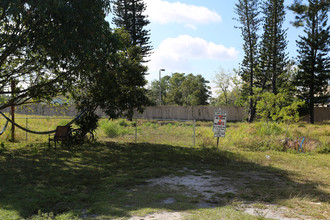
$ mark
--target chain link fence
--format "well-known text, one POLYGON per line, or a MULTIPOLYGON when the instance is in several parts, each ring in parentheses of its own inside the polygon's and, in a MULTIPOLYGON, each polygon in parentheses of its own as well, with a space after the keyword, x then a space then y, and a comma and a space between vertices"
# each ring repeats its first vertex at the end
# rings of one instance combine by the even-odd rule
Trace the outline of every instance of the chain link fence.
MULTIPOLYGON (((95 133, 96 141, 100 141, 126 143, 145 143, 164 144, 186 146, 191 146, 207 144, 214 141, 212 129, 212 122, 203 122, 192 120, 168 120, 164 119, 160 120, 154 119, 134 119, 131 121, 124 119, 110 120, 106 118, 100 118, 99 125, 95 133)), ((16 117, 15 122, 23 127, 36 131, 46 131, 56 129, 57 126, 66 124, 74 118, 68 117, 52 117, 39 116, 35 117, 16 117)), ((16 127, 15 130, 15 140, 19 142, 48 142, 49 135, 39 135, 26 132, 16 127)), ((7 141, 11 139, 11 124, 9 124, 7 130, 0 137, 0 141, 7 141)), ((6 121, 4 119, 0 119, 0 126, 3 127, 6 121)))

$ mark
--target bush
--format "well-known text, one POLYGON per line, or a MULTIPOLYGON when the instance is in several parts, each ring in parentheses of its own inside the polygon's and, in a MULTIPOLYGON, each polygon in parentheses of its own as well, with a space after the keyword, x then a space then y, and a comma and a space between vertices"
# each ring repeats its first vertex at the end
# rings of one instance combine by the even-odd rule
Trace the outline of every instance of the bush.
POLYGON ((101 123, 101 128, 104 132, 107 137, 112 138, 129 134, 131 134, 134 132, 134 128, 132 131, 132 128, 128 127, 128 123, 125 121, 124 121, 125 123, 121 122, 124 120, 122 120, 117 123, 114 121, 110 121, 101 123))
POLYGON ((256 123, 257 134, 261 136, 265 136, 278 135, 283 133, 283 129, 279 124, 275 123, 268 123, 258 122, 260 123, 256 123))
POLYGON ((318 150, 317 152, 323 154, 330 154, 330 147, 329 146, 325 146, 319 149, 318 150))
POLYGON ((120 134, 120 129, 118 125, 112 122, 107 122, 109 123, 102 123, 101 128, 103 130, 107 137, 111 138, 118 137, 120 134))
POLYGON ((125 119, 121 119, 118 123, 120 126, 127 127, 128 125, 128 124, 125 119))

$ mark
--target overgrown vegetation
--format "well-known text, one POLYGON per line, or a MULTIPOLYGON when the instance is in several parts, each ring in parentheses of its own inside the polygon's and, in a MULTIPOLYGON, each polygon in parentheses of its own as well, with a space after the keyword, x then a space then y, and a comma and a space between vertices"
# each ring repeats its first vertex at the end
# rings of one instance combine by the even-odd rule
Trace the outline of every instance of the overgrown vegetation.
MULTIPOLYGON (((296 152, 304 137, 306 138, 302 146, 305 152, 320 153, 329 153, 330 139, 330 128, 329 123, 311 125, 303 122, 288 124, 290 123, 267 121, 261 121, 250 124, 243 122, 231 123, 227 123, 226 138, 220 138, 219 148, 227 150, 262 151, 272 150, 288 152, 296 152)), ((114 120, 100 119, 99 126, 96 130, 95 134, 97 141, 112 141, 124 143, 135 142, 135 133, 137 130, 137 143, 144 142, 158 144, 178 145, 189 147, 193 146, 194 136, 194 126, 192 121, 180 122, 176 121, 138 120, 136 129, 136 120, 130 121, 123 119, 114 120)), ((213 137, 212 126, 212 122, 196 122, 195 127, 195 143, 196 147, 212 147, 216 145, 216 138, 213 137)), ((30 130, 45 131, 55 127, 60 124, 66 124, 70 119, 42 117, 38 119, 28 119, 28 126, 30 130)), ((48 135, 41 135, 27 134, 20 129, 16 129, 16 139, 20 142, 26 142, 26 138, 31 143, 38 143, 48 141, 48 135)), ((0 137, 0 141, 7 141, 10 137, 10 126, 8 126, 8 130, 0 137)), ((26 125, 26 119, 21 116, 17 116, 17 124, 26 125)))
MULTIPOLYGON (((276 123, 228 123, 226 137, 220 139, 219 147, 215 146, 216 142, 212 132, 212 124, 208 122, 199 122, 195 123, 196 147, 192 147, 193 122, 158 121, 154 120, 137 120, 138 144, 126 143, 134 141, 134 137, 136 121, 101 119, 99 127, 96 132, 98 142, 48 150, 47 136, 28 136, 28 142, 25 141, 25 133, 17 132, 17 143, 8 142, 6 136, 1 136, 0 155, 0 219, 64 219, 99 218, 103 219, 126 218, 133 216, 142 216, 159 211, 181 211, 187 219, 230 218, 260 219, 263 215, 255 217, 244 213, 242 208, 244 204, 257 204, 262 207, 272 204, 292 210, 292 217, 306 216, 319 219, 327 219, 329 207, 330 181, 328 173, 329 164, 330 124, 316 125, 298 123, 287 126, 276 123), (184 187, 177 189, 160 186, 151 186, 147 184, 149 179, 170 176, 201 175, 211 171, 216 175, 230 180, 237 188, 236 193, 224 193, 208 192, 214 194, 209 202, 213 207, 199 208, 206 198, 184 187), (297 145, 302 142, 302 137, 306 137, 303 147, 306 153, 297 153, 297 145), (166 204, 161 202, 169 198, 176 200, 175 204, 166 204)), ((29 119, 29 129, 45 130, 66 119, 40 119, 29 119)))

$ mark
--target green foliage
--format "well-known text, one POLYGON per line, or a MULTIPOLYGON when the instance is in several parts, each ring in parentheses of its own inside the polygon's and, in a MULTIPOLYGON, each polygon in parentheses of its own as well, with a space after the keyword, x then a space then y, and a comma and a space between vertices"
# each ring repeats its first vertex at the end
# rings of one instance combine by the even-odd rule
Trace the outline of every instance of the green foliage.
POLYGON ((274 136, 282 134, 284 131, 284 130, 281 125, 280 125, 276 123, 269 123, 267 124, 263 122, 259 122, 255 124, 255 127, 257 131, 257 134, 261 136, 261 137, 270 136, 274 135, 274 136))
MULTIPOLYGON (((119 120, 121 121, 108 121, 101 123, 100 127, 108 138, 114 138, 125 135, 134 133, 133 131, 124 120, 119 120), (122 122, 124 121, 125 123, 122 122)), ((134 125, 132 122, 132 126, 134 125)))
POLYGON ((224 69, 220 68, 219 73, 216 74, 215 77, 214 81, 213 81, 216 85, 218 97, 210 101, 212 105, 229 106, 243 106, 244 101, 242 99, 242 84, 243 84, 238 75, 238 71, 234 70, 233 69, 234 74, 228 73, 226 73, 224 69))
POLYGON ((314 124, 314 104, 319 103, 323 104, 330 96, 329 90, 327 90, 330 78, 330 65, 329 58, 330 44, 329 40, 330 36, 330 27, 328 24, 329 9, 330 5, 329 1, 315 0, 309 0, 307 5, 301 3, 301 1, 295 1, 293 5, 289 8, 296 13, 296 19, 293 24, 296 26, 304 26, 304 31, 307 36, 299 36, 300 40, 297 41, 298 51, 298 67, 299 69, 295 77, 295 83, 299 91, 298 96, 308 102, 310 117, 310 122, 314 124))
POLYGON ((325 146, 319 149, 318 150, 317 152, 323 154, 330 154, 330 146, 325 146))
MULTIPOLYGON (((265 92, 260 94, 258 98, 254 97, 253 99, 257 101, 256 109, 257 113, 261 120, 266 121, 270 120, 275 121, 282 121, 286 123, 293 122, 297 122, 299 119, 299 113, 298 109, 305 104, 303 101, 297 100, 291 102, 290 98, 287 93, 282 93, 274 94, 269 92, 265 92)), ((256 93, 260 92, 260 90, 256 89, 256 93)))
POLYGON ((11 1, 5 0, 0 2, 0 52, 1 56, 0 63, 0 78, 1 82, 0 95, 7 94, 9 90, 14 94, 6 100, 2 100, 0 107, 2 109, 13 103, 18 104, 22 104, 28 101, 38 101, 44 99, 50 99, 58 93, 64 93, 70 90, 71 85, 75 83, 77 78, 90 70, 100 57, 96 55, 101 48, 104 48, 105 39, 104 34, 111 30, 104 17, 109 10, 109 0, 82 1, 68 0, 47 1, 41 0, 11 1), (15 88, 9 89, 11 85, 11 83, 16 83, 15 88))
POLYGON ((121 119, 118 123, 120 126, 127 127, 128 125, 127 121, 125 119, 121 119))
POLYGON ((275 0, 273 1, 263 1, 262 7, 263 13, 263 34, 261 38, 260 60, 259 71, 257 75, 258 80, 257 85, 264 90, 271 91, 275 94, 277 94, 281 88, 285 88, 286 84, 285 83, 288 79, 286 71, 287 61, 287 52, 286 54, 287 40, 286 29, 283 29, 283 25, 285 18, 285 13, 284 0, 275 0))
MULTIPOLYGON (((258 33, 261 20, 259 17, 260 11, 260 0, 239 0, 235 5, 235 12, 238 16, 237 20, 242 25, 238 28, 241 30, 241 34, 243 38, 244 44, 243 42, 244 57, 240 67, 241 68, 239 73, 244 83, 243 89, 246 88, 246 91, 242 92, 243 96, 246 94, 246 96, 253 96, 253 87, 255 86, 256 74, 258 70, 259 58, 259 37, 258 33)), ((254 104, 251 97, 249 103, 249 122, 253 122, 255 115, 255 102, 254 104)))
POLYGON ((98 65, 94 65, 93 71, 86 74, 84 78, 80 78, 79 82, 75 85, 75 89, 70 92, 75 101, 77 106, 81 109, 87 108, 89 111, 94 110, 98 107, 102 109, 111 119, 117 118, 121 116, 126 116, 131 119, 133 113, 133 109, 137 108, 138 111, 143 111, 143 106, 148 105, 148 100, 146 96, 146 89, 144 88, 146 81, 144 76, 148 68, 142 64, 142 58, 140 48, 131 44, 131 40, 129 34, 123 29, 116 29, 112 32, 109 32, 107 36, 109 44, 101 53, 98 65), (114 45, 109 43, 114 41, 114 45))
MULTIPOLYGON (((196 105, 207 105, 211 93, 210 88, 207 84, 208 82, 203 76, 199 75, 196 76, 192 74, 185 75, 184 73, 175 73, 170 76, 166 76, 162 77, 161 81, 161 85, 162 105, 183 105, 187 106, 196 105)), ((150 100, 154 104, 159 103, 159 92, 160 86, 159 81, 153 81, 149 88, 148 96, 150 100)))
POLYGON ((100 117, 97 115, 95 113, 92 109, 92 111, 85 109, 82 114, 77 120, 75 123, 78 125, 82 132, 82 133, 93 132, 97 129, 98 125, 98 122, 100 117))
POLYGON ((113 0, 113 10, 114 14, 113 18, 113 22, 117 27, 125 29, 129 33, 131 38, 131 42, 133 46, 137 46, 141 48, 142 57, 147 57, 150 55, 150 51, 153 49, 150 45, 150 30, 146 30, 145 28, 150 22, 147 17, 144 13, 147 6, 145 2, 141 0, 113 0))
POLYGON ((111 138, 118 137, 120 134, 120 128, 117 124, 112 122, 107 122, 109 123, 103 123, 101 127, 102 131, 103 130, 107 137, 111 138))

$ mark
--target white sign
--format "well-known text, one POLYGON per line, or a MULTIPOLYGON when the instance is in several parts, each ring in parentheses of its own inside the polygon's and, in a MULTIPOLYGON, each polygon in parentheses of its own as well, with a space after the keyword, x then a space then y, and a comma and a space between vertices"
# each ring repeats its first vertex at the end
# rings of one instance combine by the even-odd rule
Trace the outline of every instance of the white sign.
POLYGON ((220 109, 218 110, 220 111, 216 111, 214 117, 213 127, 214 137, 225 137, 226 122, 227 112, 220 109))

